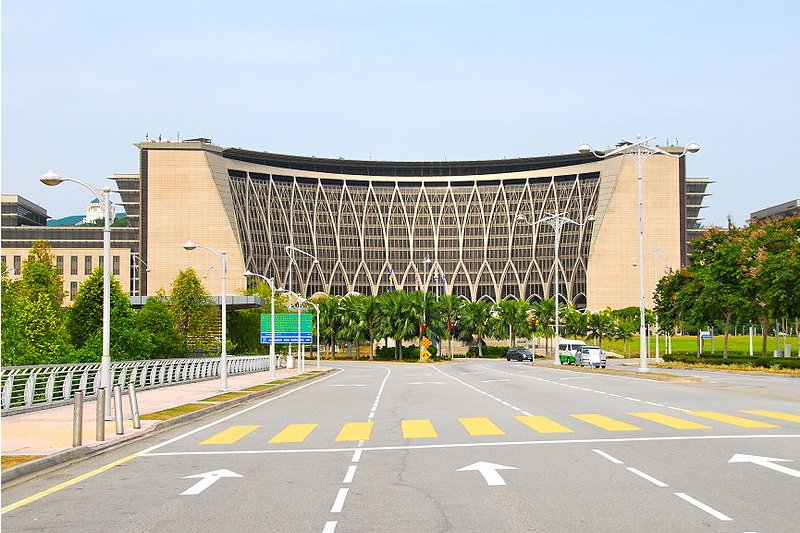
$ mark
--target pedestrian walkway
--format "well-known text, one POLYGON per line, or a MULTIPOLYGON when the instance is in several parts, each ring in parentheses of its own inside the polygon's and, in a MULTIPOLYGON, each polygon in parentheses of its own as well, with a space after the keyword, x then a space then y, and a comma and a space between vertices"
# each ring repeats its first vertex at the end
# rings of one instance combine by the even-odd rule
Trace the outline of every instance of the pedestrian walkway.
MULTIPOLYGON (((72 448, 73 404, 16 415, 3 416, 0 420, 2 435, 2 456, 48 456, 72 448)), ((137 393, 140 414, 144 415, 207 399, 219 395, 219 379, 189 383, 141 391, 137 393)), ((96 401, 86 401, 83 407, 83 446, 91 448, 107 445, 131 436, 144 433, 161 421, 141 419, 141 429, 133 429, 129 401, 126 394, 123 398, 124 435, 117 435, 114 420, 105 422, 105 441, 97 441, 95 419, 96 401)), ((273 381, 269 371, 228 376, 228 387, 230 391, 238 391, 273 381)), ((297 376, 297 369, 283 369, 277 370, 275 381, 297 376)), ((314 366, 308 365, 306 374, 319 370, 314 366)))

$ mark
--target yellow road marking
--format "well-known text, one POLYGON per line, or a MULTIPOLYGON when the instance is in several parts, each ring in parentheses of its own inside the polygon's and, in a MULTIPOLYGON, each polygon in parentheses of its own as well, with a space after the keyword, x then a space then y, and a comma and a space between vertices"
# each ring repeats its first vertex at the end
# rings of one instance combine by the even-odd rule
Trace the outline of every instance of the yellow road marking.
POLYGON ((570 416, 609 431, 637 431, 643 429, 603 415, 595 414, 574 414, 570 416))
POLYGON ((436 438, 438 435, 433 426, 430 420, 402 420, 401 423, 403 438, 407 439, 424 438, 436 438))
POLYGON ((651 412, 631 412, 630 415, 671 427, 677 429, 709 429, 710 427, 705 425, 671 416, 659 413, 651 412))
POLYGON ((800 423, 800 416, 778 412, 766 410, 743 410, 744 413, 753 414, 770 418, 798 423, 800 423))
POLYGON ((304 441, 307 437, 319 424, 290 424, 277 434, 270 439, 268 443, 299 443, 304 441))
POLYGON ((336 442, 347 441, 369 440, 373 426, 373 422, 358 422, 356 423, 346 423, 342 428, 335 440, 336 442))
POLYGON ((139 456, 137 453, 118 460, 92 471, 79 476, 60 484, 35 494, 29 497, 7 506, 0 509, 0 515, 16 509, 40 499, 44 497, 76 484, 80 482, 124 463, 139 456))
POLYGON ((557 433, 572 432, 572 430, 553 421, 543 416, 516 416, 515 418, 527 426, 540 433, 557 433))
POLYGON ((487 418, 481 417, 477 417, 475 418, 458 418, 461 423, 469 433, 470 435, 474 436, 503 435, 506 433, 487 418))
POLYGON ((203 441, 199 444, 208 444, 212 445, 221 444, 231 444, 235 443, 250 433, 261 427, 260 425, 236 425, 218 433, 203 441))
POLYGON ((778 428, 779 426, 759 421, 736 416, 709 411, 693 411, 688 413, 692 415, 701 417, 747 428, 778 428))

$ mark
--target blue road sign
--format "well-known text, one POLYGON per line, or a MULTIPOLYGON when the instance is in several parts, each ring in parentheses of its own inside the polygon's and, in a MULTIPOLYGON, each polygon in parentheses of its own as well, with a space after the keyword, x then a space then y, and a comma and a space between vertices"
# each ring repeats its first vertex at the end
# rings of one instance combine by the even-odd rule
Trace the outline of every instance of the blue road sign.
MULTIPOLYGON (((295 344, 298 342, 297 337, 297 332, 275 332, 275 343, 280 344, 295 344)), ((300 341, 303 344, 311 344, 313 341, 313 335, 310 333, 301 332, 300 341)), ((261 332, 260 341, 263 344, 271 343, 271 332, 261 332)))

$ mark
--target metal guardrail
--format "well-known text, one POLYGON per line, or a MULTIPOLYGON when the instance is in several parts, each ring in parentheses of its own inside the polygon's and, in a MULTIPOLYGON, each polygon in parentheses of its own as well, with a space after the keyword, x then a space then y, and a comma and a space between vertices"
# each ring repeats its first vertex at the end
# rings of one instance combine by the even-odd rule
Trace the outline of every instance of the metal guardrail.
MULTIPOLYGON (((92 363, 53 365, 37 365, 0 368, 0 407, 3 414, 34 410, 72 402, 76 391, 83 390, 87 400, 96 396, 100 379, 100 362, 92 363)), ((137 390, 153 388, 174 384, 212 379, 219 376, 220 359, 211 357, 111 362, 112 386, 118 384, 124 387, 128 383, 133 383, 137 390)), ((269 370, 269 356, 238 356, 227 358, 228 375, 269 370)))

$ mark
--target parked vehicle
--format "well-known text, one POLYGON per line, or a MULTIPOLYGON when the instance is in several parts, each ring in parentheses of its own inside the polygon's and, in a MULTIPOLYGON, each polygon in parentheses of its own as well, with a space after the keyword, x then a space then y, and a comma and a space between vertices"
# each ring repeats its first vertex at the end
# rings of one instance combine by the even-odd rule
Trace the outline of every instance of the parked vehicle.
POLYGON ((586 342, 578 340, 561 339, 558 345, 559 359, 562 364, 580 364, 578 355, 582 347, 586 346, 586 342))
POLYGON ((506 357, 508 361, 514 360, 517 361, 521 361, 528 360, 532 362, 534 360, 534 356, 532 352, 528 349, 515 347, 516 348, 510 348, 508 349, 506 357))
POLYGON ((604 352, 600 347, 594 346, 583 346, 580 351, 579 362, 576 359, 576 364, 580 364, 580 366, 590 366, 594 368, 606 368, 606 356, 604 352))

